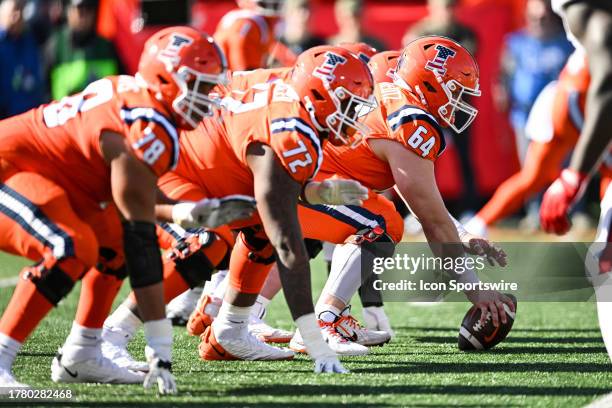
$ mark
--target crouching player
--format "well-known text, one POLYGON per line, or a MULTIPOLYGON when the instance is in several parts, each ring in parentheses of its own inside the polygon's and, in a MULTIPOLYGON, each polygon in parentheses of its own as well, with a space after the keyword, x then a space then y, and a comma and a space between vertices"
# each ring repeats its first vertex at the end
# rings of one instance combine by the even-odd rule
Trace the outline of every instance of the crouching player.
MULTIPOLYGON (((297 204, 300 193, 311 201, 328 203, 361 202, 364 197, 364 189, 357 183, 346 181, 319 183, 305 183, 317 174, 323 159, 321 144, 326 139, 335 144, 349 143, 358 130, 367 134, 367 129, 356 121, 359 107, 371 109, 376 105, 372 95, 373 82, 366 65, 354 55, 341 48, 333 47, 322 50, 315 48, 301 54, 287 81, 262 81, 230 92, 222 99, 225 109, 219 118, 205 119, 196 131, 185 134, 180 146, 183 159, 176 170, 162 178, 159 186, 170 197, 189 194, 201 197, 235 194, 255 195, 258 202, 258 215, 246 222, 231 224, 239 233, 230 258, 230 286, 212 329, 204 333, 206 347, 200 351, 212 359, 275 360, 293 358, 293 352, 261 343, 247 331, 250 311, 272 264, 276 258, 288 303, 298 326, 307 333, 306 343, 317 372, 345 372, 335 354, 323 340, 314 316, 310 286, 308 258, 297 216, 297 204)), ((180 287, 172 296, 178 295, 185 287, 180 287)))
MULTIPOLYGON (((375 92, 379 105, 375 111, 367 115, 364 122, 371 131, 355 148, 326 145, 325 158, 319 178, 335 175, 356 180, 374 191, 382 191, 395 186, 423 226, 427 239, 437 255, 441 255, 440 244, 464 242, 465 251, 486 256, 505 266, 505 253, 486 241, 470 235, 448 214, 436 186, 434 174, 434 160, 445 148, 440 124, 452 127, 457 133, 467 128, 478 112, 461 98, 466 95, 478 96, 478 68, 472 56, 456 42, 442 37, 423 37, 408 45, 403 51, 394 74, 394 83, 382 82, 377 84, 375 92)), ((388 234, 377 234, 374 228, 368 228, 335 250, 330 277, 315 308, 321 327, 332 326, 347 339, 365 344, 368 339, 359 337, 368 333, 354 326, 354 320, 347 318, 347 304, 368 275, 362 275, 361 267, 362 251, 369 251, 380 257, 388 245, 378 245, 382 242, 393 243, 388 234)), ((506 320, 503 302, 513 309, 511 300, 498 292, 474 291, 466 293, 470 301, 485 311, 490 311, 495 325, 506 320)), ((461 282, 476 282, 479 278, 473 272, 453 276, 461 282)), ((313 229, 328 229, 328 224, 306 219, 305 225, 313 229)), ((305 350, 298 332, 289 345, 299 351, 305 350)), ((461 246, 449 245, 453 250, 451 256, 464 256, 463 251, 456 251, 461 246)), ((344 345, 343 349, 359 352, 357 348, 344 345)))
POLYGON ((53 381, 131 383, 159 384, 160 392, 173 392, 177 389, 171 371, 172 329, 165 316, 162 292, 162 267, 154 224, 156 218, 169 221, 186 219, 207 221, 210 215, 218 215, 216 206, 207 202, 174 204, 172 200, 155 213, 157 178, 178 164, 178 130, 192 128, 215 107, 207 92, 226 79, 225 59, 212 39, 189 27, 173 27, 158 32, 149 39, 142 56, 137 77, 108 77, 92 83, 81 93, 40 107, 0 123, 0 249, 37 262, 22 271, 14 293, 0 320, 0 389, 23 386, 12 375, 12 365, 21 345, 50 310, 69 293, 78 279, 83 279, 83 288, 91 297, 81 299, 69 338, 52 365, 53 381), (130 278, 145 326, 149 375, 120 368, 100 354, 102 324, 116 293, 101 293, 95 288, 100 279, 120 282, 126 273, 130 278), (104 266, 97 271, 91 269, 99 263, 104 266))

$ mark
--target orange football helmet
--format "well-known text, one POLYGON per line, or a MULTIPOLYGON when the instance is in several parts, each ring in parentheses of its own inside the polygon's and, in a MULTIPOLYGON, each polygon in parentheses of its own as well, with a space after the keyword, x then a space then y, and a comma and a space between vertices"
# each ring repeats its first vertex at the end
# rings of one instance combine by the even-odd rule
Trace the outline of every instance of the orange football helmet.
POLYGON ((367 64, 374 55, 378 52, 377 49, 363 42, 349 43, 351 42, 345 42, 337 44, 338 46, 346 49, 355 54, 363 61, 367 64))
POLYGON ((237 5, 241 8, 252 10, 258 14, 263 16, 274 17, 278 17, 282 16, 285 4, 285 0, 237 0, 237 5))
POLYGON ((393 50, 394 51, 386 51, 378 53, 371 58, 368 64, 376 83, 381 82, 393 82, 393 74, 397 65, 398 60, 402 52, 393 50))
POLYGON ((157 99, 165 103, 171 107, 179 127, 188 129, 197 127, 198 122, 206 116, 212 115, 215 109, 220 107, 218 100, 209 96, 209 92, 218 84, 226 84, 228 80, 227 63, 223 53, 211 37, 192 28, 179 26, 164 29, 154 34, 146 41, 144 49, 140 59, 137 75, 155 95, 157 99))
POLYGON ((368 113, 377 106, 373 93, 373 79, 367 65, 354 54, 343 47, 325 46, 318 46, 310 49, 299 55, 295 65, 287 82, 294 88, 303 102, 318 130, 324 132, 329 132, 334 136, 329 139, 334 144, 348 144, 350 139, 356 145, 361 137, 368 134, 369 130, 365 124, 359 122, 359 118, 368 113))
POLYGON ((394 82, 399 86, 417 95, 425 106, 447 126, 459 133, 466 129, 474 120, 479 111, 462 99, 465 95, 474 96, 480 96, 479 83, 479 71, 477 63, 471 54, 463 47, 452 39, 439 36, 426 36, 414 40, 405 47, 399 59, 394 75, 394 82))

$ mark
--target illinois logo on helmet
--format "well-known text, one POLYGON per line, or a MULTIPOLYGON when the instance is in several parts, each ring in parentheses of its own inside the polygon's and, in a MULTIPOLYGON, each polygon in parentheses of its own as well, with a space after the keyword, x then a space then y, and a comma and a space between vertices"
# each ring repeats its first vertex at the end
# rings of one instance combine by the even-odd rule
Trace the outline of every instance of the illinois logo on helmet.
POLYGON ((368 113, 376 107, 376 103, 373 93, 373 79, 367 65, 354 54, 344 48, 331 46, 321 46, 312 48, 299 55, 287 82, 294 88, 308 111, 315 126, 320 132, 330 132, 330 142, 334 144, 349 144, 356 145, 361 137, 368 134, 369 130, 366 125, 360 122, 360 117, 368 113))
POLYGON ((140 59, 137 76, 155 95, 157 99, 164 103, 170 108, 179 127, 192 130, 204 117, 212 115, 215 109, 219 109, 219 100, 210 96, 210 92, 216 85, 228 83, 227 63, 224 55, 212 38, 190 27, 168 27, 152 35, 147 41, 140 59))
POLYGON ((458 133, 464 131, 473 121, 478 113, 477 109, 463 99, 467 96, 477 97, 481 95, 479 87, 479 71, 477 63, 471 54, 458 43, 449 38, 438 36, 426 36, 414 40, 405 47, 398 61, 394 76, 394 82, 399 86, 416 95, 430 112, 440 120, 442 125, 449 127, 458 133))

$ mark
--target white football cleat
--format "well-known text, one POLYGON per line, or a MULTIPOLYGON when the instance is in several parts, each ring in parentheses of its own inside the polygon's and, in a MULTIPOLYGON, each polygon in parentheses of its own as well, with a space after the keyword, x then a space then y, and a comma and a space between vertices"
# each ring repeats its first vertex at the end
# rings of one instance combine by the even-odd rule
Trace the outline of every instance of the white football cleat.
POLYGON ((28 389, 31 387, 26 384, 18 382, 14 377, 10 369, 0 368, 0 395, 8 395, 11 390, 18 389, 28 389))
POLYGON ((128 369, 134 371, 138 371, 147 372, 149 369, 149 363, 142 361, 137 361, 132 357, 127 349, 127 345, 131 339, 131 335, 120 329, 115 327, 104 326, 101 345, 102 356, 110 360, 119 367, 128 369))
POLYGON ((51 377, 54 382, 69 383, 100 383, 123 384, 142 384, 145 377, 145 373, 140 371, 134 371, 120 367, 107 358, 103 357, 101 354, 97 357, 77 362, 62 361, 62 355, 60 349, 57 355, 53 359, 51 367, 51 377))
MULTIPOLYGON (((331 349, 333 351, 338 355, 347 356, 360 356, 368 354, 368 348, 364 346, 349 340, 339 334, 333 324, 323 322, 319 320, 319 325, 321 325, 321 331, 324 339, 331 349)), ((303 353, 307 353, 307 350, 299 330, 296 331, 289 344, 290 349, 296 352, 303 353)))
POLYGON ((173 325, 178 326, 185 326, 191 314, 195 309, 198 301, 204 288, 200 286, 186 291, 172 300, 166 307, 166 315, 171 320, 173 325))
POLYGON ((261 319, 255 316, 251 315, 249 320, 248 329, 250 333, 260 340, 267 343, 289 343, 293 336, 292 332, 278 328, 271 327, 271 326, 261 319))
POLYGON ((201 342, 199 346, 199 354, 202 359, 207 360, 287 360, 294 358, 294 352, 286 348, 275 347, 259 340, 249 332, 246 325, 240 326, 234 326, 220 322, 216 319, 211 326, 209 326, 201 337, 201 342))
MULTIPOLYGON (((350 304, 341 312, 340 316, 334 324, 337 331, 344 337, 364 346, 376 346, 385 344, 391 339, 391 335, 387 331, 370 330, 362 326, 350 313, 350 304)), ((327 311, 329 313, 333 312, 327 311)))
POLYGON ((365 327, 370 330, 378 330, 386 332, 393 338, 394 336, 394 332, 391 327, 389 320, 382 306, 372 306, 368 307, 363 307, 363 316, 365 327))

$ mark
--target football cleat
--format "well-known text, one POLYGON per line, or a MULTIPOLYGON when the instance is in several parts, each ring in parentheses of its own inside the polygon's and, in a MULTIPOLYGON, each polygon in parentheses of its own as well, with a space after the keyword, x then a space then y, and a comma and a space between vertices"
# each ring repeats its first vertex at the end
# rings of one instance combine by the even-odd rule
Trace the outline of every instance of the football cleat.
POLYGON ((251 315, 248 326, 248 331, 261 341, 268 343, 289 343, 293 336, 292 332, 277 328, 273 328, 260 318, 251 315))
POLYGON ((218 314, 222 303, 222 299, 210 295, 206 295, 198 300, 198 304, 190 316, 186 327, 187 331, 190 335, 197 336, 201 335, 207 327, 211 325, 214 319, 218 314))
MULTIPOLYGON (((335 321, 334 325, 338 333, 339 333, 344 337, 364 346, 378 346, 389 342, 391 336, 387 331, 370 330, 362 326, 350 313, 350 304, 341 313, 341 314, 335 321)), ((328 311, 326 313, 333 313, 328 311)))
POLYGON ((14 377, 12 373, 9 369, 0 368, 0 395, 5 395, 9 394, 11 390, 18 389, 28 389, 31 387, 26 384, 18 382, 14 377))
POLYGON ((201 341, 198 347, 200 357, 204 360, 284 360, 293 359, 294 355, 293 351, 287 349, 275 347, 267 344, 254 337, 244 326, 240 327, 221 325, 220 334, 216 334, 217 328, 213 325, 209 325, 201 336, 201 341))
POLYGON ((380 331, 387 332, 392 339, 394 336, 394 332, 391 327, 389 320, 382 306, 371 306, 369 307, 363 307, 363 316, 365 327, 369 330, 380 331))
MULTIPOLYGON (((326 323, 319 320, 319 323, 323 337, 329 346, 336 354, 344 356, 360 356, 368 354, 368 348, 364 346, 347 339, 338 333, 332 323, 326 323)), ((289 343, 289 348, 294 351, 300 353, 307 353, 307 350, 299 330, 298 329, 289 343)))
POLYGON ((119 328, 105 326, 102 335, 102 340, 101 344, 102 356, 110 360, 119 367, 128 369, 134 371, 140 371, 145 372, 150 368, 147 362, 135 360, 129 353, 126 346, 132 337, 119 328))
POLYGON ((201 296, 203 288, 201 287, 196 287, 186 291, 172 300, 166 307, 166 312, 167 316, 172 322, 173 326, 186 326, 187 323, 190 316, 197 306, 198 301, 201 296))
POLYGON ((51 377, 54 382, 69 383, 100 383, 123 384, 139 384, 143 383, 145 376, 145 372, 135 371, 120 367, 110 360, 100 354, 98 357, 77 362, 62 361, 61 349, 53 359, 51 367, 51 377))

